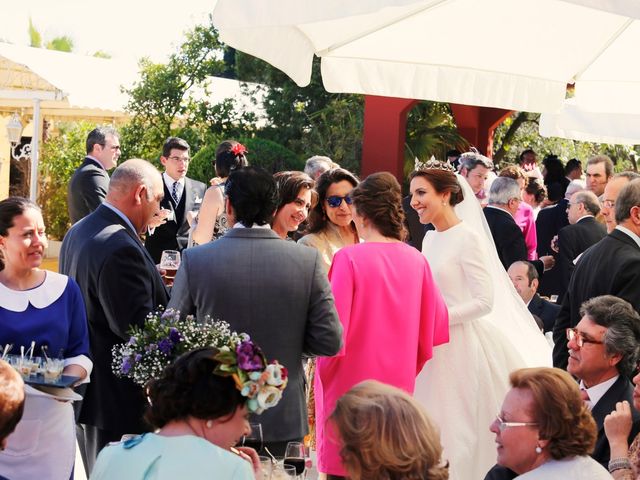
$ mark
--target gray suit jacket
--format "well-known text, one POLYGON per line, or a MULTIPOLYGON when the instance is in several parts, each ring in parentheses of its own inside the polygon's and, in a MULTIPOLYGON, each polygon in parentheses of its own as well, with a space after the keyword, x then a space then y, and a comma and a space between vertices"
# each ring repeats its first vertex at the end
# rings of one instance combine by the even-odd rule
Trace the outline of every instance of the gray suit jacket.
POLYGON ((69 215, 72 225, 78 221, 97 209, 106 197, 108 191, 109 181, 109 177, 107 171, 96 161, 86 156, 84 161, 75 171, 70 180, 68 187, 68 205, 69 215))
POLYGON ((339 351, 342 341, 342 328, 336 311, 330 286, 318 252, 314 249, 283 240, 270 229, 235 228, 227 232, 222 238, 204 245, 184 250, 180 269, 177 274, 168 307, 178 309, 184 314, 194 314, 201 319, 207 315, 228 322, 234 330, 247 333, 263 350, 269 360, 276 359, 288 369, 289 383, 279 404, 256 418, 263 426, 263 437, 266 442, 276 442, 302 438, 307 432, 307 411, 305 401, 302 356, 333 356, 339 351))

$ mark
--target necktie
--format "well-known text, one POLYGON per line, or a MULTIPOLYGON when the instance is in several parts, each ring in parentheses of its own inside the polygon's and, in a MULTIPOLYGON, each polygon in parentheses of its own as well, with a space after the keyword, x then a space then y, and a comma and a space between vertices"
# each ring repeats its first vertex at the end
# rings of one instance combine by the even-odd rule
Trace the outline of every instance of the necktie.
POLYGON ((176 204, 176 206, 179 202, 177 191, 178 186, 179 182, 177 181, 175 181, 172 186, 172 196, 176 204))

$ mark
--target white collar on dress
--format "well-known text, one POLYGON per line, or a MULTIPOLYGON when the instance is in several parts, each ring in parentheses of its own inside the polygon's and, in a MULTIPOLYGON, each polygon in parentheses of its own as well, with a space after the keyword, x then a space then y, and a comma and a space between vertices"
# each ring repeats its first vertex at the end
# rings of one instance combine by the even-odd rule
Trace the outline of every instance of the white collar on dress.
POLYGON ((42 284, 32 289, 21 291, 10 289, 0 282, 0 306, 8 310, 15 312, 22 312, 26 310, 29 304, 33 305, 35 308, 42 309, 54 303, 63 294, 68 282, 68 277, 51 271, 46 271, 45 279, 42 284))

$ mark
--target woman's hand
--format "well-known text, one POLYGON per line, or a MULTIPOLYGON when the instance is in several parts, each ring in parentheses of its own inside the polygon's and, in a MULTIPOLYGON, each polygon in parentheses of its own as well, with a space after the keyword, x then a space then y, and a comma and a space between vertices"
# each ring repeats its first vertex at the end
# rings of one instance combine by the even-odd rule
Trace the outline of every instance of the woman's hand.
POLYGON ((240 456, 251 463, 256 479, 262 479, 261 466, 259 457, 257 453, 253 448, 247 447, 234 447, 239 452, 239 456, 240 456))
POLYGON ((79 377, 78 383, 85 379, 87 375, 87 371, 82 366, 75 364, 68 364, 63 370, 63 374, 73 376, 79 377))
POLYGON ((611 448, 611 458, 626 457, 628 448, 628 438, 630 434, 632 426, 632 418, 630 404, 626 401, 616 403, 616 409, 606 416, 604 422, 604 429, 611 448))

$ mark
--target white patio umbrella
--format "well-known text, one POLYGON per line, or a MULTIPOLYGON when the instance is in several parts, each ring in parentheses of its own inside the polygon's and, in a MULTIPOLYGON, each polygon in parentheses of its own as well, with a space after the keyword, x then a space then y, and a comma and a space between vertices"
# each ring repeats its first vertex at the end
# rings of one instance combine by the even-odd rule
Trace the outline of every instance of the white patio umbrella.
POLYGON ((346 92, 431 100, 536 112, 556 112, 563 106, 567 83, 575 83, 576 94, 612 105, 640 109, 640 62, 633 62, 640 40, 640 2, 616 0, 362 0, 351 2, 339 0, 219 0, 212 16, 222 40, 231 46, 267 61, 283 71, 302 87, 309 83, 313 56, 320 56, 324 87, 330 92, 346 92))

